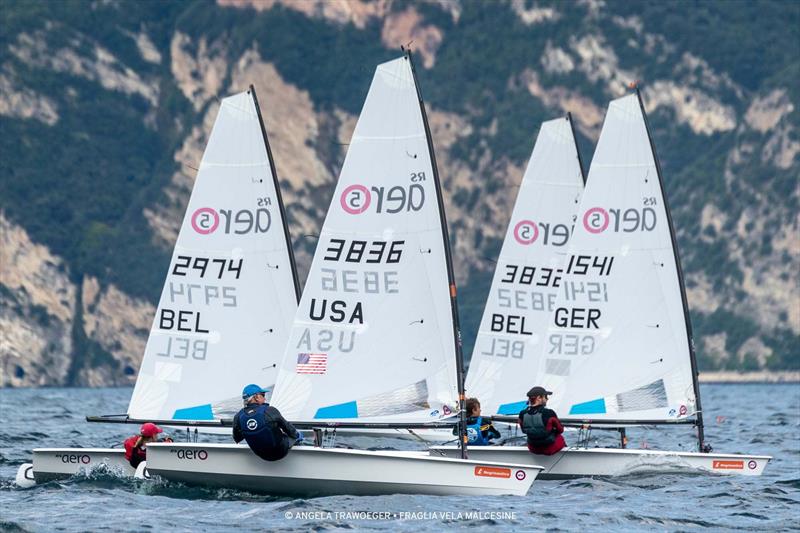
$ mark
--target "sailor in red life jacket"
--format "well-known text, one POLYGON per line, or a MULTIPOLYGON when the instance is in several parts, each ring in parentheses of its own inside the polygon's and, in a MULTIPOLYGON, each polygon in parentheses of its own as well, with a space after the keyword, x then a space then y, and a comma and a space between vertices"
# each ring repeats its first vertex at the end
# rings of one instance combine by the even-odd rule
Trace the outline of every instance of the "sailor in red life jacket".
MULTIPOLYGON (((146 445, 151 442, 158 442, 157 435, 163 431, 163 430, 154 424, 149 422, 143 424, 140 429, 140 434, 132 436, 125 440, 124 444, 125 450, 125 457, 133 468, 137 468, 140 463, 146 460, 146 445)), ((172 442, 171 438, 167 437, 161 442, 172 442)))
POLYGON ((541 387, 536 385, 527 393, 529 405, 519 413, 519 424, 522 430, 527 436, 527 443, 529 451, 535 454, 552 455, 567 446, 562 434, 564 429, 556 414, 553 410, 546 408, 548 396, 553 393, 541 387))

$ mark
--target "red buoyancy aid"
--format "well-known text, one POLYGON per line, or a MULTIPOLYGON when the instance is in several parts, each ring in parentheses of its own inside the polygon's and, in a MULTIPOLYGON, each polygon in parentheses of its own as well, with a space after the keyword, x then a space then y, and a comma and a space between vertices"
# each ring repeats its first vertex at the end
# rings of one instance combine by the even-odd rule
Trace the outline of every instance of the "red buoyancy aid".
POLYGON ((146 450, 143 446, 136 447, 137 440, 140 439, 140 435, 134 435, 124 441, 125 456, 133 468, 136 468, 142 462, 146 460, 146 450))

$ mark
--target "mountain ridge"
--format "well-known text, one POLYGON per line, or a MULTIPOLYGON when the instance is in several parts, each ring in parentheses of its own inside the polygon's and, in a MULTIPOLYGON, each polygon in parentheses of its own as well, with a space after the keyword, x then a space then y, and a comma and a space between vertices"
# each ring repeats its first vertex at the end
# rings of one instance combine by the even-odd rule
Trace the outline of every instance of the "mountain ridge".
POLYGON ((0 316, 0 381, 4 386, 128 384, 134 379, 174 241, 220 96, 256 85, 281 181, 302 280, 374 65, 398 54, 399 45, 412 41, 420 56, 420 76, 442 177, 460 292, 461 314, 466 344, 474 339, 496 256, 539 122, 572 111, 586 170, 608 100, 623 93, 628 82, 640 79, 675 221, 701 369, 797 369, 800 338, 800 243, 798 239, 798 56, 779 51, 760 60, 765 29, 777 24, 797 46, 800 7, 765 1, 749 36, 731 36, 754 16, 747 2, 731 2, 733 14, 703 5, 676 29, 677 14, 654 3, 582 2, 571 4, 514 1, 494 4, 450 1, 307 2, 230 0, 161 5, 127 2, 61 3, 47 6, 23 1, 4 11, 0 41, 0 118, 5 132, 0 167, 0 227, 3 231, 0 316), (63 287, 63 303, 52 302, 51 287, 63 287), (704 52, 716 35, 717 50, 704 52))

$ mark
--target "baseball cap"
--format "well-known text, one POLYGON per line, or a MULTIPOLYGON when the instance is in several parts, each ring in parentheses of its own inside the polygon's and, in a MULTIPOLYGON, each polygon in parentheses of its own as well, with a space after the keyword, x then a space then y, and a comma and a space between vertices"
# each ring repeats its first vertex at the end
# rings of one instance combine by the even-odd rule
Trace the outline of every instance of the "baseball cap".
POLYGON ((153 423, 147 422, 142 425, 140 429, 140 434, 144 437, 153 437, 158 434, 162 432, 163 430, 153 423))
POLYGON ((250 384, 245 386, 242 392, 242 398, 245 399, 249 398, 249 397, 259 393, 266 393, 270 390, 263 388, 258 385, 254 384, 250 384))
POLYGON ((552 395, 553 393, 540 386, 536 386, 528 391, 527 395, 528 397, 545 396, 552 395))

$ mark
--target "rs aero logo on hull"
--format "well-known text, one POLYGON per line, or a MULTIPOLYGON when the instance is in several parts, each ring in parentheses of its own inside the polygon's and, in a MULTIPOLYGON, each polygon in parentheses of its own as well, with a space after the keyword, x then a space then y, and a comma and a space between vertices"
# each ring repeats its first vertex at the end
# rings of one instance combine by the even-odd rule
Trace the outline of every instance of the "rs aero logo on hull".
POLYGON ((187 460, 206 460, 208 457, 208 452, 203 449, 198 450, 186 449, 173 449, 169 451, 176 455, 178 459, 187 460))
POLYGON ((55 457, 59 459, 66 464, 89 464, 91 461, 91 457, 87 454, 56 454, 55 457))

